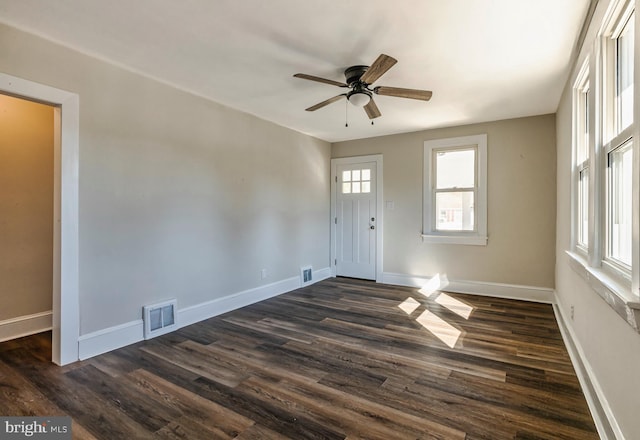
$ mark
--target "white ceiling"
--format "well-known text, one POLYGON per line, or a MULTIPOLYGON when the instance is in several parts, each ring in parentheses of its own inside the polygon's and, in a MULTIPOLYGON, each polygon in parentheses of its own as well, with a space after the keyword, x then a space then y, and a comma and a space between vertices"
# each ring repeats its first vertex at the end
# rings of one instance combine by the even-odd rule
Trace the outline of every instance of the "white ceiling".
POLYGON ((330 142, 433 128, 555 112, 568 74, 570 58, 590 0, 371 0, 365 1, 237 0, 0 0, 0 21, 31 32, 242 111, 330 142), (427 102, 385 96, 374 97, 382 114, 373 127, 363 110, 339 101, 312 113, 303 109, 345 91, 334 86, 293 78, 292 74, 300 72, 344 82, 343 69, 356 64, 370 65, 381 52, 393 56, 399 62, 374 84, 432 90, 433 98, 427 102), (348 106, 349 127, 345 128, 345 113, 348 106))

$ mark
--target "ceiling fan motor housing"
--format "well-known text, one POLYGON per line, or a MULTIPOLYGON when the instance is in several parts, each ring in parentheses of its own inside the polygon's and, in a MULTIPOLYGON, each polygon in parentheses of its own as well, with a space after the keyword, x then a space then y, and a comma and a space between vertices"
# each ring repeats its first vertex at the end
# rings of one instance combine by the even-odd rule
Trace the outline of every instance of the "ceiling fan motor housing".
POLYGON ((369 66, 361 65, 355 65, 357 66, 352 66, 346 69, 344 73, 346 79, 346 83, 351 87, 355 85, 360 82, 360 79, 364 73, 368 70, 369 66))

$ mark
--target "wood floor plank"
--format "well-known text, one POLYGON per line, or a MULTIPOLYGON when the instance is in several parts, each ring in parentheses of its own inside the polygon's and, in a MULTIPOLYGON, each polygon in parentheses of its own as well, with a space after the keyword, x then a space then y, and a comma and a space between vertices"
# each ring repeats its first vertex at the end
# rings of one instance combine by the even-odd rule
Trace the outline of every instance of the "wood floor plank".
POLYGON ((266 439, 273 440, 287 440, 287 437, 265 427, 258 424, 254 424, 239 435, 234 439, 239 440, 262 440, 266 439))
MULTIPOLYGON (((220 404, 205 398, 167 380, 158 377, 144 370, 140 369, 127 375, 127 379, 135 384, 135 388, 157 406, 167 406, 180 414, 175 420, 191 421, 204 426, 212 426, 217 434, 223 433, 225 437, 233 438, 255 423, 254 421, 220 404)), ((174 423, 173 427, 180 426, 174 423)), ((176 431, 174 428, 168 431, 176 431)))
POLYGON ((134 389, 127 384, 104 373, 92 365, 88 365, 82 368, 78 368, 66 375, 86 388, 91 390, 105 400, 114 404, 128 417, 143 426, 146 430, 154 432, 162 428, 180 416, 179 412, 173 410, 168 406, 152 402, 142 393, 134 389))
POLYGON ((47 333, 0 344, 0 415, 67 415, 73 417, 73 439, 239 439, 343 439, 588 440, 599 438, 550 305, 438 291, 425 296, 416 289, 343 278, 333 278, 91 359, 60 368, 50 363, 51 335, 47 333), (409 298, 413 308, 399 307, 409 298))
POLYGON ((75 381, 64 373, 59 374, 58 368, 50 364, 42 364, 40 357, 35 357, 28 351, 19 349, 10 351, 11 356, 4 360, 14 368, 18 370, 51 401, 55 404, 66 414, 77 420, 92 434, 99 438, 128 439, 134 438, 143 440, 153 438, 152 433, 139 424, 128 417, 114 402, 103 399, 98 395, 75 381))
POLYGON ((203 377, 196 380, 194 391, 207 398, 218 401, 232 408, 239 413, 252 418, 258 423, 293 439, 319 439, 336 440, 344 438, 344 434, 333 426, 321 424, 295 411, 286 405, 282 405, 280 399, 270 399, 268 395, 262 392, 256 393, 247 389, 233 389, 203 377))

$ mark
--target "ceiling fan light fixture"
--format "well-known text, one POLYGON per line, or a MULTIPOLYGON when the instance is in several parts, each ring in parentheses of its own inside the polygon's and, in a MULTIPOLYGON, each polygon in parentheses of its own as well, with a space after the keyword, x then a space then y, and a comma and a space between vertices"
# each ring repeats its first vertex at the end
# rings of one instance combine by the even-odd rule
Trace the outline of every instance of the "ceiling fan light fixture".
POLYGON ((348 94, 347 98, 351 104, 357 107, 364 107, 370 102, 371 98, 371 94, 364 91, 353 91, 348 94))

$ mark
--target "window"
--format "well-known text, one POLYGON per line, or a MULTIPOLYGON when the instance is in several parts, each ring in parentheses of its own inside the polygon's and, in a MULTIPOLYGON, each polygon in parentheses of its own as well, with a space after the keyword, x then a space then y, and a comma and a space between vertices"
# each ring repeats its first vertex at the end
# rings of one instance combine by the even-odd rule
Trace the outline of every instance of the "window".
POLYGON ((639 49, 635 45, 635 0, 611 0, 592 50, 587 50, 587 59, 577 74, 573 88, 573 146, 572 179, 573 221, 572 250, 569 254, 578 265, 573 266, 602 297, 628 322, 637 327, 636 316, 640 317, 640 224, 638 212, 640 207, 638 165, 639 144, 637 139, 638 125, 635 108, 634 63, 639 49))
POLYGON ((436 184, 434 189, 435 199, 435 229, 439 231, 449 230, 454 231, 473 231, 475 227, 473 209, 474 211, 475 188, 476 148, 455 150, 433 150, 435 165, 433 171, 436 184))
POLYGON ((590 125, 589 121, 590 115, 590 98, 588 60, 586 60, 578 76, 574 86, 573 102, 574 152, 575 163, 574 176, 574 188, 578 189, 574 193, 574 204, 575 208, 574 223, 575 234, 574 239, 576 248, 586 254, 589 244, 589 181, 590 169, 589 165, 590 153, 590 125))
POLYGON ((487 139, 486 135, 464 137, 425 141, 424 146, 424 192, 423 237, 424 241, 435 243, 486 245, 487 241, 486 206, 486 175, 487 139))
POLYGON ((618 12, 612 16, 608 32, 604 33, 603 44, 603 98, 602 121, 606 136, 595 147, 602 149, 600 187, 605 200, 595 207, 602 213, 603 221, 601 231, 595 231, 602 244, 602 250, 599 256, 604 268, 614 275, 630 281, 632 274, 632 241, 633 227, 632 222, 633 154, 634 144, 633 135, 635 127, 634 114, 634 29, 635 13, 633 7, 634 1, 620 3, 618 12))

